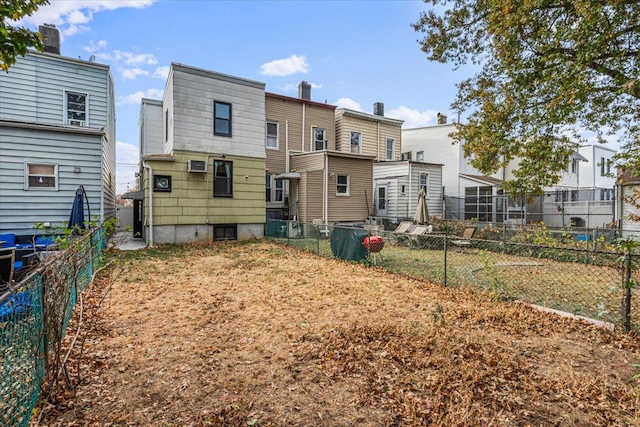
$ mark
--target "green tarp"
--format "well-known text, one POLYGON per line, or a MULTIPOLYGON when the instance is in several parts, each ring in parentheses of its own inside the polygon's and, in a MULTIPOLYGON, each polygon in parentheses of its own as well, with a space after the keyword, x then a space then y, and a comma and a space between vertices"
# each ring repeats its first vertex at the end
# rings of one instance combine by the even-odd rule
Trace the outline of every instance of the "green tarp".
POLYGON ((345 260, 358 261, 365 259, 369 254, 362 243, 364 238, 366 238, 369 234, 367 230, 356 228, 350 228, 334 227, 330 235, 330 244, 332 252, 334 256, 345 260))

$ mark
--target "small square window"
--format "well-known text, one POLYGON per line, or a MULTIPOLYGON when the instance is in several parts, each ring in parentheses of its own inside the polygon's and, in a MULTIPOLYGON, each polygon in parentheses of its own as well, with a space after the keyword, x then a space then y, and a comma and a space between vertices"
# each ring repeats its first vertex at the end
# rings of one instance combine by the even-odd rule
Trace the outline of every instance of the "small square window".
POLYGON ((214 133, 215 135, 232 137, 232 113, 231 104, 222 102, 214 101, 214 133))
POLYGON ((405 152, 401 154, 401 159, 404 161, 410 161, 412 156, 412 152, 405 152))
POLYGON ((34 189, 41 190, 57 190, 57 178, 58 168, 57 164, 44 164, 26 163, 26 180, 25 187, 30 190, 34 189))
POLYGON ((337 175, 336 178, 336 195, 341 196, 348 196, 349 194, 349 175, 337 175))
POLYGON ((232 166, 232 162, 228 161, 214 160, 214 188, 213 197, 233 197, 233 192, 232 181, 233 175, 232 166))
POLYGON ((351 131, 350 134, 350 151, 351 153, 360 154, 361 152, 361 132, 351 131))
POLYGON ((278 149, 278 122, 266 122, 266 148, 278 149))
POLYGON ((172 177, 164 175, 154 175, 153 181, 154 185, 153 188, 154 192, 171 192, 172 182, 172 177))
POLYGON ((418 151, 416 154, 416 161, 419 162, 424 162, 424 152, 422 151, 418 151))
POLYGON ((214 240, 218 241, 229 240, 237 240, 237 225, 214 225, 214 240))

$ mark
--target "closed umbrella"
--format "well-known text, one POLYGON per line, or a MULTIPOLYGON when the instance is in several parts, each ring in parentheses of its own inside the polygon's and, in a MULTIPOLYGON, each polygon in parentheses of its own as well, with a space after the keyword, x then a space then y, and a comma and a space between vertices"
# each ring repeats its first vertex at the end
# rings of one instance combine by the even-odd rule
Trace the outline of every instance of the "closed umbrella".
POLYGON ((428 209, 426 201, 426 194, 424 188, 421 188, 418 195, 418 200, 416 213, 414 217, 414 221, 419 224, 428 224, 429 220, 429 216, 428 209))
MULTIPOLYGON (((68 228, 73 229, 79 229, 83 230, 86 228, 84 214, 84 201, 87 197, 83 186, 81 184, 76 192, 68 224, 68 228)), ((89 208, 88 201, 87 199, 87 208, 89 208)))

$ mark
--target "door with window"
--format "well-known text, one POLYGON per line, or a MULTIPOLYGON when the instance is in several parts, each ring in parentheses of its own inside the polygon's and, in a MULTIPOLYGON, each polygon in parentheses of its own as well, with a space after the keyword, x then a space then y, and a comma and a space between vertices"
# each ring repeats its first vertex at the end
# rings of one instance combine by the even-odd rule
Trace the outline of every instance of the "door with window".
POLYGON ((387 216, 388 203, 387 196, 387 185, 381 185, 377 187, 376 194, 376 209, 375 216, 383 217, 387 216))

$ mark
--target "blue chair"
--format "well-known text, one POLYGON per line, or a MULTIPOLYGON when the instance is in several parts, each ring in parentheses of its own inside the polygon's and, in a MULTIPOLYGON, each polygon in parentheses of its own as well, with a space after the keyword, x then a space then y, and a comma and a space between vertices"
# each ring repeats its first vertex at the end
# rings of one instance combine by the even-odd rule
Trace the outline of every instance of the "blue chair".
POLYGON ((19 319, 31 313, 33 309, 33 303, 28 292, 18 292, 18 293, 10 295, 7 299, 0 304, 0 322, 2 322, 19 319))

